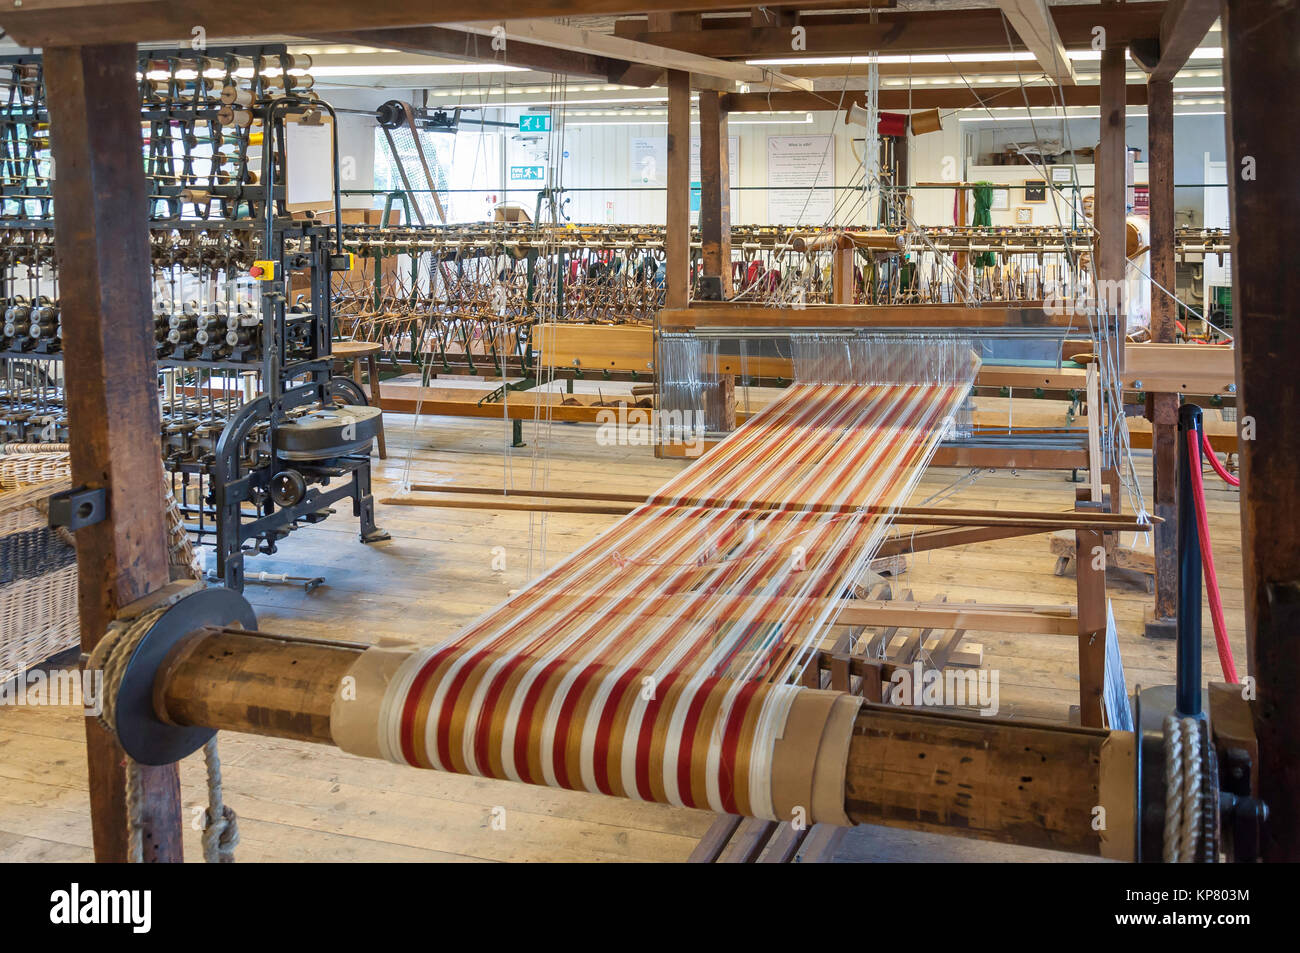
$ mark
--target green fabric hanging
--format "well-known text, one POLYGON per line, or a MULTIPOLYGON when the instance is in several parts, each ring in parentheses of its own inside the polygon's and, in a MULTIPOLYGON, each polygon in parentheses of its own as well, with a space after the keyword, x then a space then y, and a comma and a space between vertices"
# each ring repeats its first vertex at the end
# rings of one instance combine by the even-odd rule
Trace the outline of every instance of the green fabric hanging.
MULTIPOLYGON (((977 226, 991 227, 991 208, 993 189, 993 184, 989 182, 975 183, 974 194, 975 202, 973 224, 977 226)), ((990 267, 996 264, 996 255, 990 251, 978 253, 972 257, 972 262, 975 267, 990 267)))

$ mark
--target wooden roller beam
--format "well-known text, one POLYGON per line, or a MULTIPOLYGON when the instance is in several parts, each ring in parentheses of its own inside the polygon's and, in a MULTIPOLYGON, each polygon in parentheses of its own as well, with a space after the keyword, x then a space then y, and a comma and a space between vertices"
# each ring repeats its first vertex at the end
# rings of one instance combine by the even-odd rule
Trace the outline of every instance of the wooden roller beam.
MULTIPOLYGON (((1093 807, 1100 803, 1105 774, 1122 784, 1127 767, 1123 757, 1103 759, 1106 746, 1119 753, 1132 749, 1132 735, 868 704, 859 713, 849 754, 845 806, 852 821, 946 833, 1088 854, 1099 854, 1103 848, 1091 824, 1093 807)), ((156 714, 168 722, 332 745, 329 710, 343 679, 365 646, 339 642, 324 642, 214 628, 201 630, 178 644, 160 669, 154 692, 156 714)))
POLYGON ((178 644, 161 666, 154 688, 154 712, 167 723, 184 726, 201 726, 331 745, 330 708, 341 681, 366 646, 278 637, 273 635, 217 629, 202 629, 178 644))
POLYGON ((1076 853, 1097 854, 1102 850, 1092 822, 1112 760, 1103 772, 1104 748, 1132 747, 1129 733, 973 717, 914 709, 866 704, 859 714, 849 754, 846 781, 846 811, 854 822, 952 834, 1076 853))

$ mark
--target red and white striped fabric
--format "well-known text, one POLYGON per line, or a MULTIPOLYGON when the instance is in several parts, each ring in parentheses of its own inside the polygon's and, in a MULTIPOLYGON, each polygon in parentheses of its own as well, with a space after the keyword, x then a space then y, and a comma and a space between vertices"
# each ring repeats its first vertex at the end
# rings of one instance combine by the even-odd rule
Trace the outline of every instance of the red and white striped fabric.
POLYGON ((968 384, 848 385, 799 383, 606 532, 452 639, 412 654, 389 684, 379 717, 379 749, 390 760, 418 766, 761 817, 773 817, 770 771, 773 746, 798 687, 791 684, 832 619, 845 587, 860 575, 880 544, 890 508, 906 496, 968 388, 968 384))

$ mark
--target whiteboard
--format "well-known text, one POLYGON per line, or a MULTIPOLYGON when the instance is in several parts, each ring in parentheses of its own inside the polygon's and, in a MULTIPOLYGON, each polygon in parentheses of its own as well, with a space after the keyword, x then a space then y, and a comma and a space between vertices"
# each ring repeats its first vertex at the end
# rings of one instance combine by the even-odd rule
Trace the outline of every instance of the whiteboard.
POLYGON ((835 182, 834 135, 811 135, 807 136, 768 136, 767 150, 768 224, 824 224, 832 220, 835 204, 835 192, 830 188, 835 182))

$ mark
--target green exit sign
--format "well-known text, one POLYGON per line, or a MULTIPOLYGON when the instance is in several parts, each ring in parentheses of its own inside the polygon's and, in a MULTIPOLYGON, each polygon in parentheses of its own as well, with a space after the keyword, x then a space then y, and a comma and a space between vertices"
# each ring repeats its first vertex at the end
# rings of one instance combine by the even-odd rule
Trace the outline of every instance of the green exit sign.
POLYGON ((551 129, 551 118, 550 114, 524 114, 519 117, 519 132, 549 132, 551 129))

